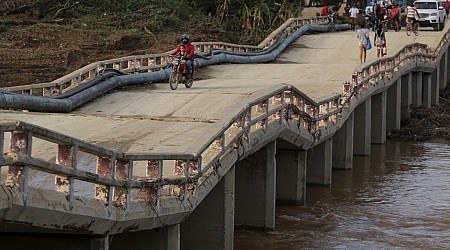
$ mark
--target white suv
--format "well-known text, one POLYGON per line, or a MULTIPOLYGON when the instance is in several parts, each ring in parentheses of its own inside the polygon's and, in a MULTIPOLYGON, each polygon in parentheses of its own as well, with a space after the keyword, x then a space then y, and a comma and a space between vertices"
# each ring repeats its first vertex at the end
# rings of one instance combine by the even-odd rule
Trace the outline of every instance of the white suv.
POLYGON ((419 22, 421 27, 433 27, 435 31, 442 30, 444 28, 447 15, 443 7, 439 1, 435 0, 418 0, 414 2, 414 6, 417 10, 420 15, 419 22))

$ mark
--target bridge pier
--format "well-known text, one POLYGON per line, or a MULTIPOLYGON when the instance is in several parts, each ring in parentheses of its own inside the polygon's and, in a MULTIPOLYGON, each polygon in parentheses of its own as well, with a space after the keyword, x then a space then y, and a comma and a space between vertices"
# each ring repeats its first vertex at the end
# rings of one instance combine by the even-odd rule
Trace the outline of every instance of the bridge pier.
POLYGON ((400 129, 401 123, 401 97, 402 77, 399 77, 396 82, 391 85, 387 91, 386 110, 386 128, 389 132, 389 130, 400 129))
POLYGON ((332 166, 332 148, 333 144, 332 139, 329 139, 312 148, 307 151, 307 173, 306 178, 307 184, 314 184, 326 186, 331 186, 332 166))
POLYGON ((306 205, 306 179, 307 157, 307 151, 301 150, 277 149, 276 158, 277 173, 276 178, 276 197, 277 203, 299 205, 306 205))
POLYGON ((423 73, 422 76, 423 94, 422 93, 423 100, 422 105, 427 107, 431 107, 432 103, 432 74, 428 73, 423 73))
POLYGON ((181 223, 181 249, 232 249, 234 238, 234 208, 235 202, 234 198, 235 190, 235 167, 232 167, 213 189, 204 199, 193 212, 189 215, 187 219, 181 223))
MULTIPOLYGON (((39 233, 24 233, 26 234, 14 233, 11 234, 3 232, 1 237, 0 235, 0 245, 1 249, 73 249, 96 250, 106 250, 110 249, 109 241, 110 237, 94 236, 90 235, 70 234, 39 233)), ((125 248, 130 250, 130 247, 125 248)))
POLYGON ((420 106, 422 106, 422 72, 412 72, 412 102, 411 104, 417 107, 420 106))
POLYGON ((386 140, 386 95, 387 97, 386 91, 384 91, 371 97, 371 144, 384 144, 386 140))
POLYGON ((438 66, 439 69, 440 67, 439 85, 439 89, 444 89, 447 87, 447 83, 448 63, 448 58, 447 56, 448 52, 446 51, 443 55, 438 66))
POLYGON ((408 73, 410 74, 402 75, 401 84, 401 119, 403 119, 409 117, 412 101, 412 73, 408 73))
POLYGON ((348 170, 352 169, 353 161, 353 145, 354 123, 354 115, 352 112, 347 119, 341 127, 335 134, 332 139, 333 143, 332 150, 332 169, 339 169, 348 170))
POLYGON ((355 108, 354 113, 354 128, 353 149, 353 155, 359 155, 366 156, 370 155, 371 143, 371 97, 370 97, 365 101, 355 108))
POLYGON ((272 230, 275 226, 276 172, 276 161, 275 157, 276 151, 276 143, 274 140, 256 152, 244 159, 236 163, 235 168, 236 184, 235 189, 235 227, 241 227, 259 228, 266 230, 272 230))
POLYGON ((110 248, 109 241, 109 237, 102 237, 100 238, 95 238, 91 239, 91 249, 94 250, 109 250, 110 248))
POLYGON ((445 53, 446 59, 446 66, 445 66, 447 74, 446 72, 446 88, 450 82, 450 75, 448 71, 450 57, 450 53, 448 53, 448 47, 445 53))
POLYGON ((439 73, 440 71, 438 66, 437 69, 434 70, 432 74, 432 88, 431 95, 432 105, 439 105, 439 73))
MULTIPOLYGON (((109 237, 110 242, 109 245, 109 249, 113 250, 130 249, 155 249, 180 250, 180 223, 175 225, 171 225, 160 228, 149 230, 116 234, 109 237)), ((94 249, 102 249, 100 248, 91 248, 94 249)))

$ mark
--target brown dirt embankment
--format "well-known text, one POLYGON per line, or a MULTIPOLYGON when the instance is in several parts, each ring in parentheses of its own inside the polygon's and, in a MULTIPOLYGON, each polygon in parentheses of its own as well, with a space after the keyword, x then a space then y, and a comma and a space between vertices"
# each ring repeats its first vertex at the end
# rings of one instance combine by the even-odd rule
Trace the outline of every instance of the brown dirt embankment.
POLYGON ((401 129, 389 132, 388 135, 388 139, 414 141, 425 141, 433 139, 441 139, 450 140, 450 86, 440 93, 440 106, 433 106, 430 108, 422 106, 418 107, 412 107, 410 117, 402 120, 401 123, 401 129))
POLYGON ((69 19, 53 20, 39 19, 30 14, 23 13, 15 15, 8 15, 0 19, 0 87, 49 82, 74 71, 93 62, 132 55, 160 53, 173 49, 180 41, 181 34, 188 32, 194 41, 219 41, 230 42, 229 36, 222 31, 208 24, 192 27, 188 25, 182 30, 167 29, 157 32, 152 32, 145 29, 143 24, 137 23, 131 23, 132 29, 128 29, 112 27, 102 28, 95 28, 95 22, 109 22, 114 18, 105 15, 104 19, 95 20, 69 19))

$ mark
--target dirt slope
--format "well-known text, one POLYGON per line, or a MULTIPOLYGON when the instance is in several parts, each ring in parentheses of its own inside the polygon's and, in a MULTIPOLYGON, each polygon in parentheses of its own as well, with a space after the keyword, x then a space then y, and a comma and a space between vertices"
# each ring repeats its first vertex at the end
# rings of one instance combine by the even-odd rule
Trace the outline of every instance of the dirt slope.
MULTIPOLYGON (((167 31, 155 34, 136 25, 136 29, 130 30, 101 30, 77 28, 81 24, 73 25, 80 20, 54 20, 48 21, 36 19, 26 14, 19 15, 10 15, 0 21, 0 87, 46 82, 51 81, 95 61, 120 57, 135 54, 158 53, 168 51, 173 48, 179 42, 178 38, 182 35, 181 31, 167 31)), ((199 29, 195 30, 187 29, 193 40, 204 41, 227 41, 226 37, 221 33, 213 31, 209 32, 199 29)))

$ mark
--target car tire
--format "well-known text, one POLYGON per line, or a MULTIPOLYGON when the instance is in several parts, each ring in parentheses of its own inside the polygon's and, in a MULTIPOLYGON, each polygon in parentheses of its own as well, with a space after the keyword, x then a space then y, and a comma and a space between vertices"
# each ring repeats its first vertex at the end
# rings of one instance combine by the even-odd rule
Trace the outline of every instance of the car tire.
POLYGON ((438 20, 438 22, 434 25, 433 29, 435 30, 433 31, 439 31, 440 29, 440 20, 438 20))
POLYGON ((441 25, 440 26, 440 31, 442 31, 444 29, 446 20, 445 21, 445 17, 441 25))

